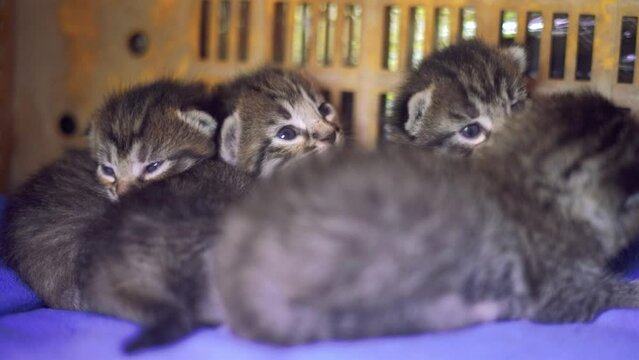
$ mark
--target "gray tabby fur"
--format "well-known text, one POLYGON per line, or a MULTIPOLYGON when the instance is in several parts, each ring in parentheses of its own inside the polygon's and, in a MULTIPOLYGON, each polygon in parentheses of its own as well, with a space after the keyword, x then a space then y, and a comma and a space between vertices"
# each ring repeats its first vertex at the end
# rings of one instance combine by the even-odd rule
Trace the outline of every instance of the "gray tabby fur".
POLYGON ((22 279, 31 286, 47 305, 58 308, 77 309, 79 305, 73 260, 76 256, 83 241, 82 234, 87 226, 93 221, 100 218, 110 203, 107 191, 95 178, 96 163, 88 151, 74 151, 68 153, 61 159, 43 169, 22 185, 20 189, 9 198, 2 255, 8 265, 15 269, 22 279))
POLYGON ((132 351, 177 340, 199 327, 219 324, 221 320, 219 298, 213 285, 211 251, 217 232, 217 219, 228 203, 240 196, 251 182, 251 178, 232 166, 218 160, 205 160, 182 174, 151 184, 140 190, 124 196, 121 201, 110 208, 101 219, 93 222, 87 229, 86 237, 92 240, 84 243, 77 266, 82 309, 136 321, 144 327, 143 332, 128 343, 126 349, 132 351))
POLYGON ((293 172, 279 174, 261 185, 227 214, 215 253, 215 271, 225 310, 225 320, 236 333, 247 338, 283 344, 291 344, 338 338, 355 338, 427 331, 443 331, 489 321, 526 318, 538 322, 590 321, 608 307, 639 307, 639 282, 623 282, 607 269, 608 262, 637 234, 637 209, 630 205, 639 187, 639 129, 634 120, 595 93, 557 95, 536 100, 528 110, 508 123, 496 140, 471 157, 454 159, 405 148, 388 147, 375 153, 348 152, 304 163, 293 172))

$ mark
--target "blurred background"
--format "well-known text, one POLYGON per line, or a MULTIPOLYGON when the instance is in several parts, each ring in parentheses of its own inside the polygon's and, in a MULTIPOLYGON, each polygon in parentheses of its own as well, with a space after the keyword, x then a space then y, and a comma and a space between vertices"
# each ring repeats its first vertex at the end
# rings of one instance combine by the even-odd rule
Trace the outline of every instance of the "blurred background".
POLYGON ((60 156, 64 149, 85 146, 84 135, 92 113, 110 91, 163 76, 191 79, 203 79, 213 84, 268 63, 289 67, 302 67, 315 76, 332 102, 339 110, 344 127, 362 144, 373 147, 378 141, 383 117, 388 113, 396 88, 405 74, 431 52, 464 39, 478 37, 492 44, 525 44, 529 54, 528 73, 537 92, 593 86, 633 112, 639 110, 637 76, 635 72, 638 0, 491 1, 467 0, 324 0, 320 1, 230 0, 0 0, 0 193, 11 189, 44 164, 60 156))

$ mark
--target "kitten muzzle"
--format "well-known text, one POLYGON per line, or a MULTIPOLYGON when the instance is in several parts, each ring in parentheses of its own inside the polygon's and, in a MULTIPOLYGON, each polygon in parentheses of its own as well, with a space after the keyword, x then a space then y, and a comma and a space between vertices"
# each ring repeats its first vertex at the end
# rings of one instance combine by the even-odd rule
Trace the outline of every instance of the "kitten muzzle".
POLYGON ((115 184, 115 193, 119 196, 121 196, 125 193, 131 189, 132 185, 131 183, 125 182, 119 182, 115 184))

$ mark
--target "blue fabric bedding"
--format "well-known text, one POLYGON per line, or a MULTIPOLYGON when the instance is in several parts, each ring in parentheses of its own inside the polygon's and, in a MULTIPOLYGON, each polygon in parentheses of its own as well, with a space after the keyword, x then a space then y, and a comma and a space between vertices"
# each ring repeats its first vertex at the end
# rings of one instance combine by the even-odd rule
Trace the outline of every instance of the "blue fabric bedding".
MULTIPOLYGON (((522 321, 489 324, 447 333, 324 343, 286 348, 253 343, 233 336, 226 327, 201 330, 177 344, 144 352, 132 358, 137 359, 360 359, 610 359, 639 359, 639 310, 613 310, 605 313, 592 324, 540 325, 522 321)), ((45 307, 33 292, 8 268, 0 264, 0 359, 108 359, 131 358, 122 353, 121 344, 139 329, 134 323, 93 314, 50 309, 45 307)), ((635 267, 628 272, 635 278, 639 278, 639 261, 635 261, 635 267)), ((630 254, 628 258, 636 260, 638 254, 630 254)), ((0 196, 0 214, 4 204, 0 196)))

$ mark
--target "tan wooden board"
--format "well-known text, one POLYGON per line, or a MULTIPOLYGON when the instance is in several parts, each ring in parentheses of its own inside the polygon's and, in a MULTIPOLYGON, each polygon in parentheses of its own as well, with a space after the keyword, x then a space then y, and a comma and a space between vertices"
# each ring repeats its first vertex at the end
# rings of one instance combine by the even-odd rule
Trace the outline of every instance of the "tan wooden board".
MULTIPOLYGON (((64 149, 85 146, 83 134, 93 111, 110 91, 163 76, 219 82, 272 61, 275 35, 275 8, 277 3, 285 4, 283 45, 284 59, 282 66, 293 67, 293 30, 296 8, 305 4, 310 7, 308 62, 302 66, 317 78, 339 108, 343 92, 353 92, 353 128, 356 139, 364 145, 375 146, 379 133, 380 95, 396 89, 407 70, 411 8, 421 6, 426 12, 424 53, 428 55, 434 48, 436 12, 441 7, 450 9, 450 32, 452 43, 459 37, 461 23, 459 17, 461 9, 472 8, 476 11, 477 35, 493 44, 498 44, 502 10, 517 11, 517 41, 525 41, 527 12, 540 11, 545 22, 541 37, 539 77, 535 84, 540 91, 594 87, 635 111, 639 110, 636 99, 639 89, 635 84, 617 84, 622 16, 639 16, 639 0, 531 0, 527 1, 497 0, 332 0, 338 9, 333 46, 333 60, 328 66, 318 62, 316 45, 321 7, 327 1, 271 0, 250 0, 247 61, 239 61, 240 17, 241 0, 0 0, 7 4, 15 4, 16 44, 13 101, 15 143, 12 151, 11 184, 15 185, 44 164, 59 156, 64 149), (581 14, 595 15, 596 21, 591 81, 575 81, 578 19, 581 14), (552 21, 554 13, 567 13, 569 18, 564 80, 549 79, 552 21), (399 71, 389 71, 383 67, 386 9, 389 5, 399 7, 399 71), (346 8, 353 5, 361 6, 361 39, 358 66, 345 64, 344 36, 347 27, 346 8), (128 47, 129 38, 136 33, 145 33, 149 43, 148 51, 140 56, 132 54, 128 47), (77 129, 73 135, 64 135, 60 130, 60 118, 66 114, 76 120, 77 129), (206 42, 209 57, 201 58, 203 8, 209 8, 206 42), (228 32, 227 59, 219 60, 220 33, 228 32), (229 1, 230 17, 227 29, 219 19, 223 1, 229 1)), ((7 110, 0 105, 3 116, 7 110)), ((8 94, 3 86, 1 94, 8 94)))

